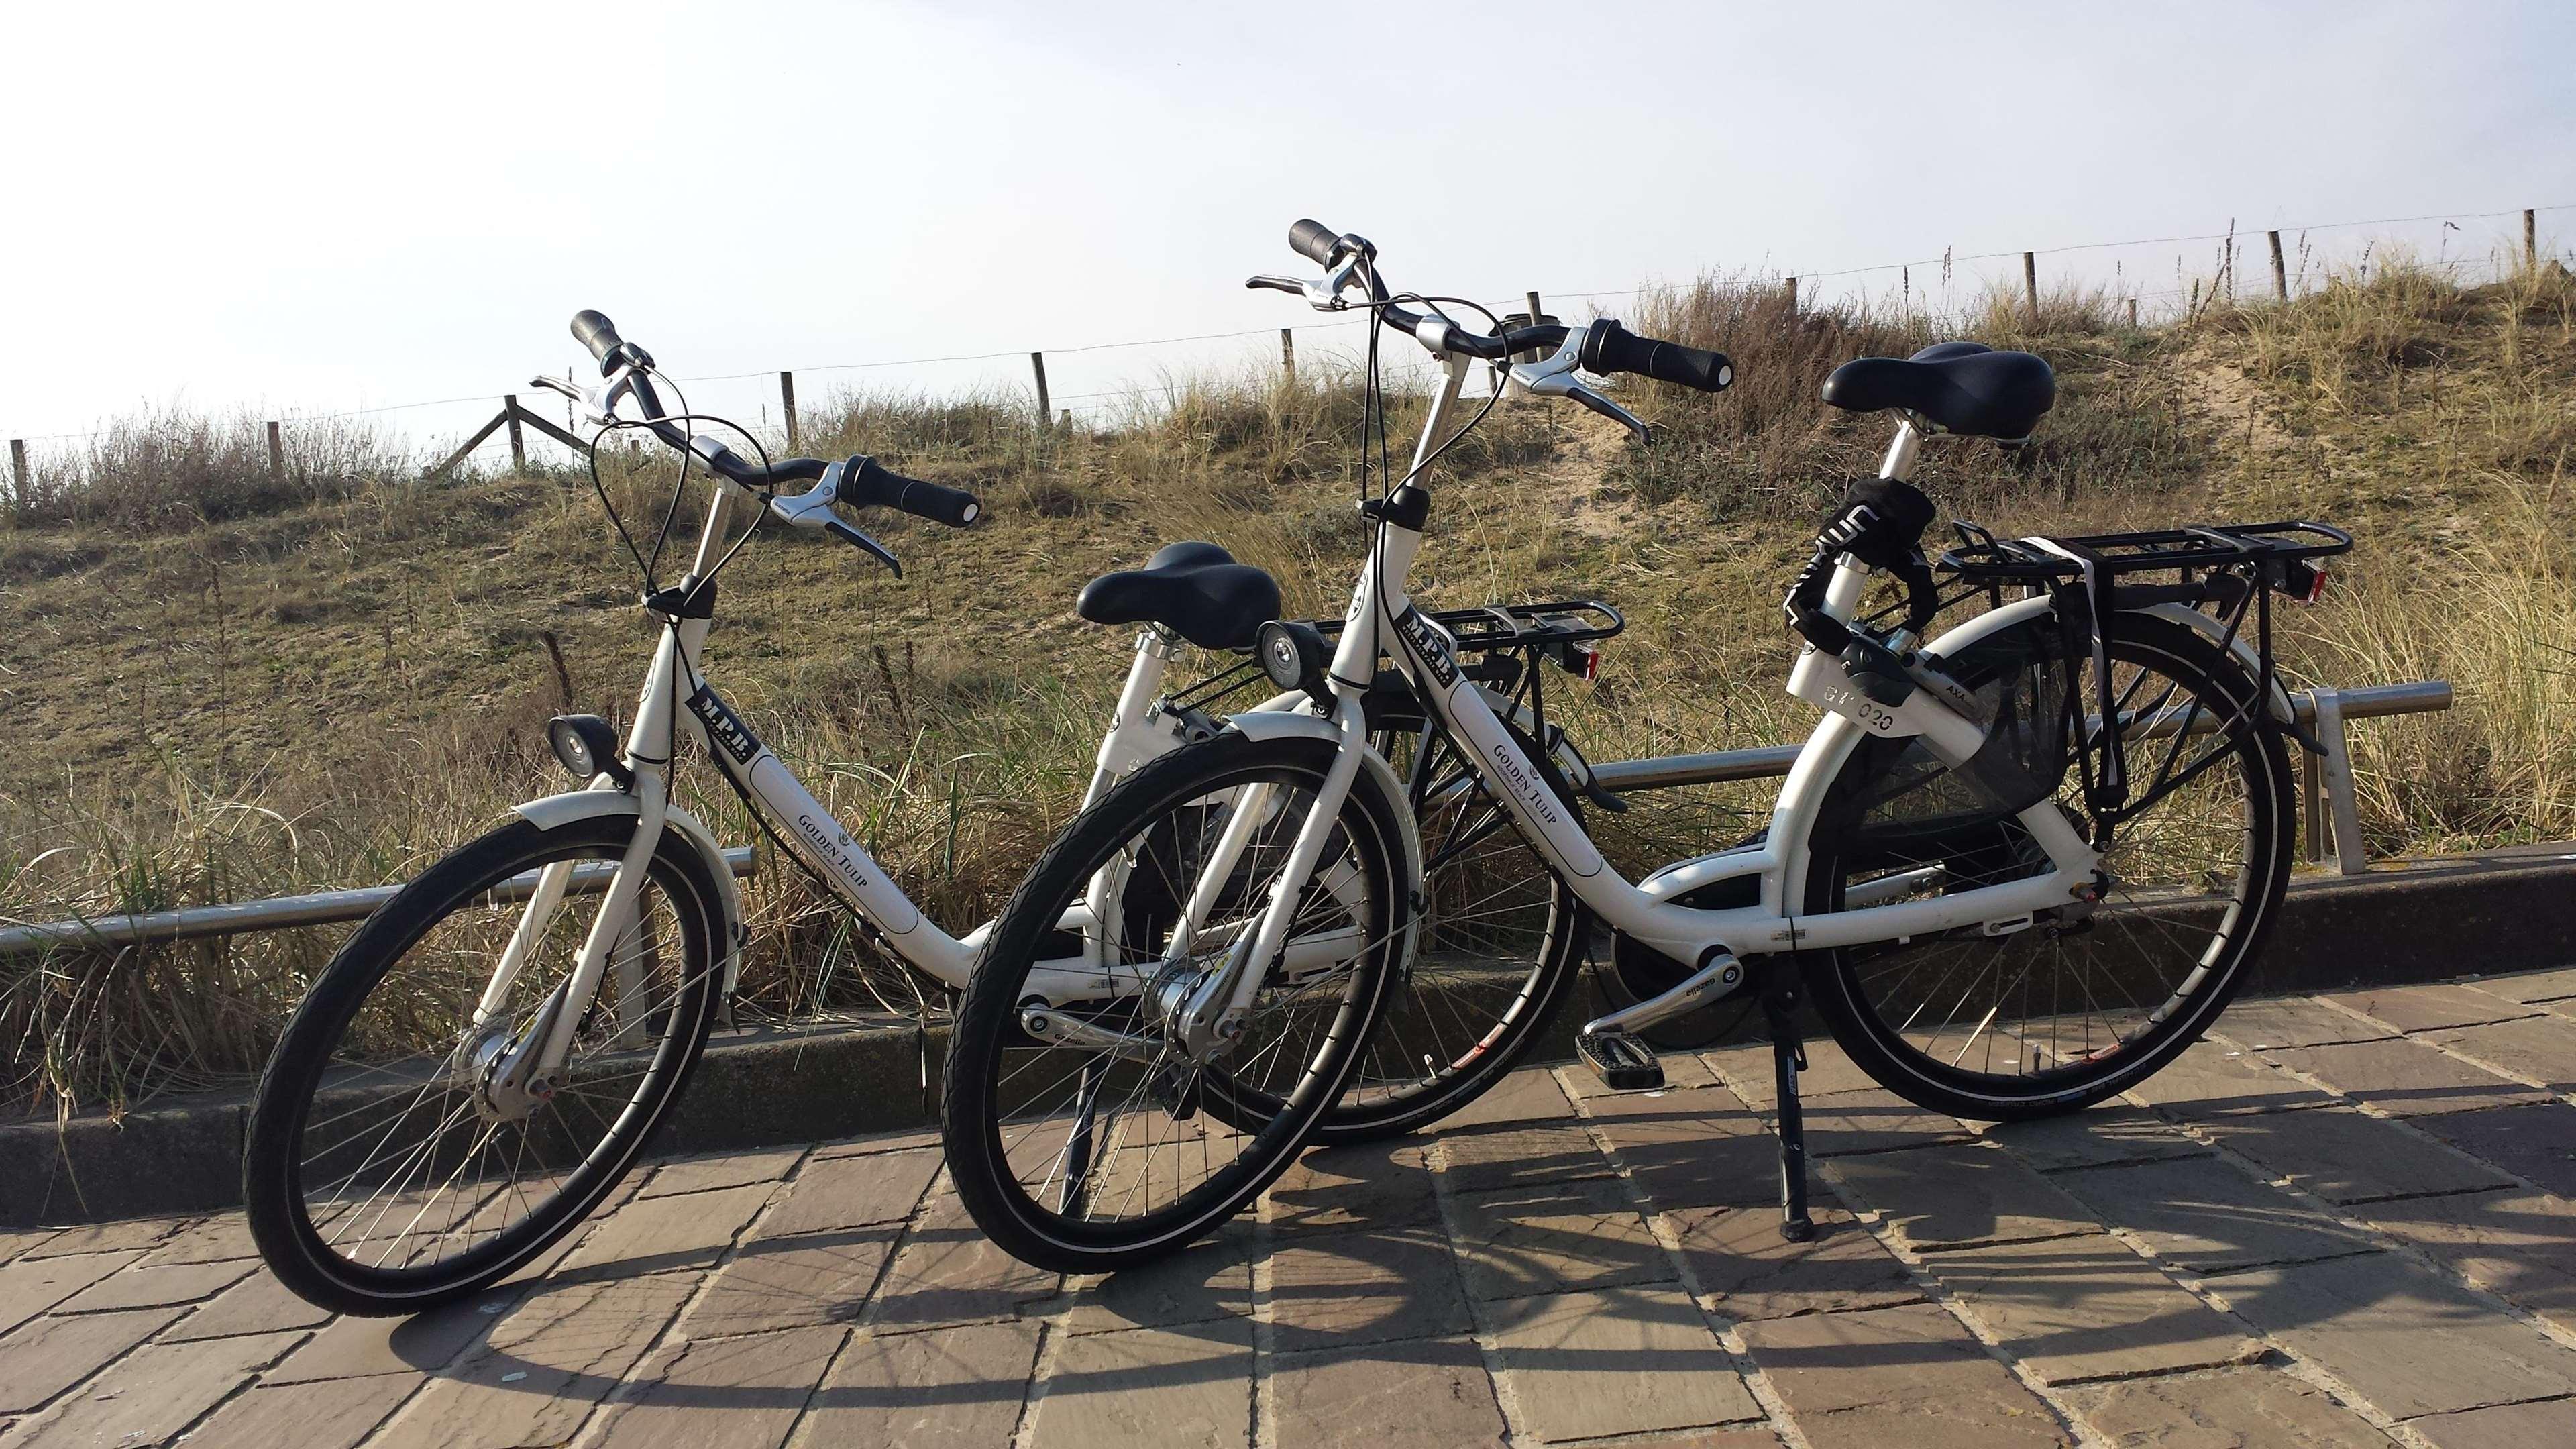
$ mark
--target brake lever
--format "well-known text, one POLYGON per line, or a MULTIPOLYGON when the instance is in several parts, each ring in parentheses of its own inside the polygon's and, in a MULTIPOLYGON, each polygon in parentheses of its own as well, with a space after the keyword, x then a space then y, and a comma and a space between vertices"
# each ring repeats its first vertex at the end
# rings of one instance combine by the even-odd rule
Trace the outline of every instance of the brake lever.
POLYGON ((1654 428, 1614 402, 1579 384, 1567 383, 1564 394, 1600 415, 1621 423, 1632 431, 1640 442, 1652 445, 1654 428))
POLYGON ((872 537, 835 517, 824 520, 821 526, 824 530, 869 554, 883 564, 899 579, 903 576, 902 568, 894 555, 872 537))
POLYGON ((797 495, 772 495, 766 503, 770 512, 792 527, 822 530, 866 552, 890 569, 899 580, 903 571, 896 557, 876 540, 840 519, 833 511, 847 464, 837 461, 827 467, 823 477, 807 490, 797 495))
POLYGON ((558 393, 580 405, 589 423, 606 428, 620 423, 615 411, 617 402, 631 390, 633 368, 621 368, 598 387, 581 387, 559 378, 539 374, 531 379, 531 385, 558 393))

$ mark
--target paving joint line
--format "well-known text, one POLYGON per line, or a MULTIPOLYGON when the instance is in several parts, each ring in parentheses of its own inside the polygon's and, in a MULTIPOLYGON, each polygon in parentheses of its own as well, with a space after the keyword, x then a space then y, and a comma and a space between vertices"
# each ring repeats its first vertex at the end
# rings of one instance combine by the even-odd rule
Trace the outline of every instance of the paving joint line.
POLYGON ((2107 1224, 2105 1231, 2155 1266, 2186 1293, 2249 1331, 2301 1379, 2322 1390, 2368 1422, 2413 1449, 2434 1449, 2416 1433, 2396 1434, 2405 1421, 2389 1414, 2355 1386, 2266 1332, 2258 1331, 2224 1301, 2224 1280, 2247 1273, 2387 1254, 2427 1269, 2509 1319, 2529 1327, 2563 1348, 2576 1349, 2576 1333, 2564 1332, 2469 1282, 2430 1256, 2338 1211, 2335 1206, 2282 1180, 2265 1177, 2267 1169, 2220 1143, 2204 1136, 2197 1124, 2186 1121, 2174 1125, 2211 1148, 2211 1155, 2322 1216, 2386 1246, 2270 1263, 2237 1265, 2210 1273, 2193 1273, 2167 1261, 2130 1230, 2107 1224))
MULTIPOLYGON (((1740 1320, 1712 1306, 1720 1297, 1699 1282, 1661 1210, 1653 1204, 1610 1143, 1596 1116, 1569 1086, 1576 1068, 1559 1066, 1549 1074, 1577 1112, 1577 1119, 1598 1151, 1617 1169, 1617 1181, 1641 1213, 1650 1234, 1665 1254, 1688 1300, 1722 1347, 1765 1418, 1763 1423, 1793 1449, 1810 1449, 1810 1442, 1744 1337, 1740 1320)), ((1728 1094, 1740 1103, 1742 1098, 1727 1087, 1728 1094)), ((1713 1068, 1711 1077, 1724 1081, 1713 1068)))
MULTIPOLYGON (((265 1362, 255 1366, 241 1380, 209 1406, 160 1442, 173 1445, 182 1444, 228 1404, 248 1394, 261 1383, 264 1374, 312 1339, 319 1330, 300 1331, 296 1339, 265 1362)), ((94 1373, 82 1383, 92 1382, 97 1377, 94 1373)))
MULTIPOLYGON (((1483 1303, 1468 1289, 1457 1218, 1457 1193, 1447 1174, 1449 1137, 1445 1134, 1425 1141, 1423 1166, 1428 1175, 1435 1216, 1469 1320, 1468 1341, 1474 1346, 1499 1418, 1504 1421, 1506 1445, 1538 1447, 1547 1442, 1528 1426, 1528 1417, 1520 1399, 1517 1382, 1505 1373, 1494 1324, 1483 1303)), ((1508 1073, 1486 1090, 1499 1090, 1509 1078, 1508 1073)), ((1546 1073, 1554 1086, 1553 1073, 1546 1073)))

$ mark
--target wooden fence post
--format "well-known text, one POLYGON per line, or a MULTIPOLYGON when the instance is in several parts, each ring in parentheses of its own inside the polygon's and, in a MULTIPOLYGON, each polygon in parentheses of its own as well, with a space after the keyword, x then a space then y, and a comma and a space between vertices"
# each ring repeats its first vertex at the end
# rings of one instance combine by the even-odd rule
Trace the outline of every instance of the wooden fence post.
POLYGON ((1030 355, 1035 382, 1037 406, 1036 416, 1041 430, 1046 429, 1051 413, 1047 378, 1042 352, 1033 351, 1030 355))
POLYGON ((514 470, 525 470, 525 453, 524 440, 521 424, 521 412, 514 395, 504 395, 503 405, 514 470))
POLYGON ((2036 284, 2035 263, 2035 252, 2026 251, 2023 255, 2026 294, 2031 322, 2036 329, 2040 322, 2040 303, 2036 284))
POLYGON ((2289 297, 2281 236, 2278 230, 2267 231, 2271 266, 2277 301, 2286 302, 2289 297))
POLYGON ((787 446, 791 454, 799 449, 799 428, 792 371, 781 370, 779 380, 787 446))
POLYGON ((2131 330, 2136 330, 2138 326, 2138 303, 2135 297, 2126 300, 2128 325, 2131 330))
POLYGON ((1068 433, 1072 431, 1073 422, 1069 408, 1060 410, 1057 425, 1060 431, 1068 433))
POLYGON ((23 507, 32 502, 32 486, 24 439, 13 439, 9 445, 15 485, 15 494, 18 505, 23 507))
POLYGON ((271 467, 272 478, 282 479, 285 471, 280 422, 272 420, 266 423, 266 436, 271 467))
POLYGON ((2536 269, 2536 209, 2524 209, 2522 216, 2526 264, 2527 268, 2536 269))
POLYGON ((1295 360, 1292 329, 1284 327, 1280 329, 1280 342, 1284 381, 1292 387, 1295 381, 1295 360))
POLYGON ((1785 292, 1787 308, 1793 318, 1798 314, 1798 290, 1797 279, 1794 275, 1785 278, 1785 292))
MULTIPOLYGON (((1524 293, 1527 321, 1525 325, 1537 326, 1544 315, 1541 295, 1534 290, 1524 293)), ((1507 380, 1504 385, 1504 396, 1516 400, 1527 398, 1530 394, 1526 386, 1515 380, 1507 380)), ((1512 354, 1508 362, 1539 361, 1545 354, 1535 349, 1526 352, 1512 354)))

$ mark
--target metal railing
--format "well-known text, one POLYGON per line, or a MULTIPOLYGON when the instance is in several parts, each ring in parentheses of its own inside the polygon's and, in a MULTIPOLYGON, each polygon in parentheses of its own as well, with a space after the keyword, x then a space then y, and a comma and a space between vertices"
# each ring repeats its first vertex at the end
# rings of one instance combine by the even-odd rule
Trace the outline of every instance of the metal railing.
MULTIPOLYGON (((223 904, 0 928, 0 956, 57 946, 110 946, 173 941, 364 920, 403 888, 399 883, 223 904)), ((566 889, 574 894, 603 890, 614 870, 613 861, 575 865, 566 889)), ((525 899, 538 874, 530 870, 505 882, 491 894, 502 900, 525 899)), ((737 878, 754 874, 754 850, 738 846, 723 853, 737 878)))
MULTIPOLYGON (((2291 695, 2297 715, 2323 745, 2323 757, 2301 750, 2303 813, 2310 861, 2325 860, 2329 841, 2338 874, 2359 874, 2365 867, 2347 739, 2347 721, 2448 710, 2454 701, 2452 687, 2442 680, 2344 689, 2320 689, 2291 695)), ((111 946, 174 941, 363 920, 402 887, 383 885, 208 906, 0 928, 0 956, 63 946, 111 946)), ((1594 779, 1615 793, 1785 776, 1797 757, 1800 746, 1785 745, 1604 763, 1593 767, 1594 779)), ((611 867, 603 862, 576 868, 570 890, 603 889, 611 867)), ((755 853, 746 846, 724 852, 736 876, 752 875, 755 853)), ((507 899, 532 887, 534 873, 516 878, 496 893, 507 899)))
MULTIPOLYGON (((2290 695, 2299 721, 2309 728, 2323 748, 2323 757, 2299 750, 2308 860, 2323 861, 2330 847, 2338 874, 2353 875, 2366 869, 2349 754, 2347 724, 2350 720, 2444 711, 2452 706, 2454 693, 2447 681, 2421 681, 2346 689, 2318 689, 2290 695)), ((1800 745, 1777 746, 1606 763, 1594 766, 1593 775, 1604 788, 1620 792, 1785 776, 1801 750, 1800 745)), ((2215 718, 2205 716, 2194 732, 2215 728, 2215 718)))

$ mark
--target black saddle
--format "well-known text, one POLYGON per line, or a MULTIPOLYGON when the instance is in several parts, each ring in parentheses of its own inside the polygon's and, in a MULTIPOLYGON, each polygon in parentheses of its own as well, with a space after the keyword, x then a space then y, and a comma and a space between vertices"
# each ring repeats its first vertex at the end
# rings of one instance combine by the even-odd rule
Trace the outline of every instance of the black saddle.
POLYGON ((1874 357, 1856 359, 1839 366, 1824 383, 1822 401, 1856 413, 1896 408, 1913 410, 1948 432, 2016 443, 2026 440, 2053 403, 2057 391, 2052 368, 2038 356, 2018 351, 1997 351, 1975 342, 1947 342, 1925 348, 1906 360, 1874 357))
POLYGON ((1184 542, 1168 545, 1154 555, 1146 568, 1105 574, 1090 581, 1079 594, 1075 610, 1084 619, 1100 624, 1154 623, 1169 628, 1203 649, 1251 648, 1259 625, 1280 616, 1281 594, 1275 580, 1263 569, 1236 563, 1226 549, 1208 542, 1184 542))

